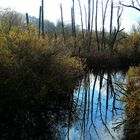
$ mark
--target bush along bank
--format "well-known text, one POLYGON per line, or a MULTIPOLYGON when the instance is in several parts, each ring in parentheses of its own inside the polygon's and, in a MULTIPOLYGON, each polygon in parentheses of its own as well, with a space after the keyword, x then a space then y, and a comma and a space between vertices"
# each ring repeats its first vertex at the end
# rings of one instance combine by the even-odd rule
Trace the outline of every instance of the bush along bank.
POLYGON ((123 139, 130 140, 138 140, 140 137, 140 67, 131 67, 128 72, 128 77, 129 75, 128 79, 126 96, 123 99, 125 103, 126 103, 125 108, 127 120, 125 126, 125 138, 123 139))
POLYGON ((79 58, 74 57, 70 57, 68 51, 63 47, 57 47, 57 43, 55 46, 52 46, 53 43, 48 40, 47 36, 43 39, 38 37, 36 30, 32 27, 28 30, 24 30, 20 27, 16 27, 11 30, 8 34, 3 33, 0 37, 0 96, 0 106, 17 105, 26 105, 32 103, 38 102, 43 103, 45 100, 47 95, 56 94, 64 94, 65 92, 73 90, 75 86, 76 82, 75 82, 78 78, 82 76, 83 72, 83 68, 79 58))

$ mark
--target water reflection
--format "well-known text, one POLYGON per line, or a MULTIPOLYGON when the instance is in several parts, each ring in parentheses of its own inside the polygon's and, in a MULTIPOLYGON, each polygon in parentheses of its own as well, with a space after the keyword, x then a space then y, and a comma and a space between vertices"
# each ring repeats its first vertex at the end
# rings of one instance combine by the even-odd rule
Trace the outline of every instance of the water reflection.
POLYGON ((76 124, 70 129, 70 134, 67 139, 74 140, 113 140, 111 139, 119 140, 122 138, 123 134, 123 122, 124 118, 123 103, 118 100, 122 95, 124 89, 123 84, 125 81, 125 77, 126 76, 121 73, 111 73, 113 74, 108 73, 100 72, 100 74, 92 74, 90 73, 86 75, 81 83, 81 87, 77 90, 75 90, 74 95, 74 99, 77 105, 76 105, 78 110, 79 108, 81 114, 79 114, 80 118, 76 124))
POLYGON ((122 122, 124 116, 122 108, 123 108, 123 104, 117 100, 123 95, 123 88, 122 87, 125 80, 125 75, 118 73, 108 73, 100 72, 99 74, 95 74, 89 73, 84 76, 83 80, 79 82, 79 85, 75 91, 67 91, 66 93, 60 94, 51 93, 51 94, 39 99, 30 99, 27 104, 20 104, 20 102, 9 102, 4 100, 0 102, 0 139, 5 140, 12 140, 10 139, 19 140, 74 140, 104 140, 121 139, 123 131, 122 122), (115 130, 119 126, 121 127, 115 130))

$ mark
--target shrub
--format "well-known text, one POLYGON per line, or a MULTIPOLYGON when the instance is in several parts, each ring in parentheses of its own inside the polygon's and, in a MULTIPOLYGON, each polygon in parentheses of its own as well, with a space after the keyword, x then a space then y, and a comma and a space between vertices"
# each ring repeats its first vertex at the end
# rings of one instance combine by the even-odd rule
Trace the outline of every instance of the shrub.
POLYGON ((24 30, 19 27, 12 29, 8 34, 4 35, 4 39, 0 43, 0 76, 1 74, 0 83, 0 91, 1 89, 0 96, 1 104, 11 103, 12 104, 22 103, 23 104, 41 100, 45 101, 47 94, 63 94, 67 91, 73 90, 75 83, 74 81, 82 75, 82 65, 79 59, 75 57, 71 57, 66 54, 64 54, 65 50, 61 49, 58 52, 58 48, 50 46, 50 43, 46 36, 43 40, 42 38, 39 39, 37 35, 36 31, 33 26, 28 30, 24 30))
POLYGON ((140 135, 140 111, 139 113, 140 107, 140 67, 131 67, 128 72, 129 77, 127 85, 127 92, 126 96, 127 95, 124 99, 124 100, 126 104, 126 113, 127 119, 125 127, 126 137, 126 139, 130 140, 133 139, 137 139, 140 135))

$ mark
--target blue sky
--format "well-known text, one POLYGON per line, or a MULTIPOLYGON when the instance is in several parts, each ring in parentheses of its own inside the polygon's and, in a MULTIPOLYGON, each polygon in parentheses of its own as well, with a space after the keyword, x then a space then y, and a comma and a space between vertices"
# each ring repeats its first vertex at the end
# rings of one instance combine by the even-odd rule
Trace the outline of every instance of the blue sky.
MULTIPOLYGON (((66 22, 70 22, 70 15, 71 17, 70 11, 72 3, 71 4, 72 0, 44 0, 45 10, 45 18, 51 21, 55 22, 60 19, 60 10, 59 6, 61 2, 63 6, 64 17, 64 21, 66 22)), ((41 3, 41 0, 0 0, 0 7, 6 8, 9 7, 19 12, 24 13, 28 12, 29 14, 30 15, 38 17, 39 13, 39 7, 41 3)), ((140 12, 137 12, 136 10, 129 8, 124 8, 122 19, 122 28, 125 27, 126 31, 129 31, 131 28, 132 24, 136 24, 138 20, 139 22, 140 20, 140 12)), ((80 17, 78 17, 79 15, 79 9, 78 4, 74 7, 76 7, 76 15, 77 13, 76 20, 79 25, 80 23, 80 17)), ((83 5, 87 3, 87 0, 81 0, 82 4, 83 8, 85 6, 83 5)), ((102 21, 99 21, 99 25, 101 22, 102 21)), ((119 1, 117 0, 116 0, 117 2, 119 1)), ((108 22, 107 20, 106 22, 108 22)), ((128 0, 127 1, 128 3, 128 0)))

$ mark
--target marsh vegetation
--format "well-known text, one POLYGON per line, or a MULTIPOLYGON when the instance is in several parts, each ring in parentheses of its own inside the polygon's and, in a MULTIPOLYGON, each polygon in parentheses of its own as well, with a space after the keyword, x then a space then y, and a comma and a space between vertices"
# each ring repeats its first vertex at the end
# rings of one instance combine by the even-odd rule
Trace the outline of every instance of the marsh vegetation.
POLYGON ((0 139, 13 139, 22 140, 27 139, 44 140, 69 139, 67 140, 78 139, 88 140, 93 139, 97 140, 100 139, 117 139, 138 140, 140 133, 138 128, 139 126, 139 92, 140 88, 139 83, 139 75, 140 71, 138 66, 140 62, 140 24, 133 26, 130 33, 126 33, 121 26, 121 18, 124 7, 130 7, 139 11, 140 3, 136 0, 128 5, 120 2, 116 4, 113 0, 99 0, 88 0, 87 7, 85 7, 86 18, 84 20, 82 6, 80 0, 77 0, 80 14, 81 25, 76 25, 75 10, 75 1, 72 0, 71 15, 71 21, 69 25, 64 22, 63 11, 63 4, 60 5, 61 20, 55 23, 44 19, 44 1, 42 0, 39 9, 39 18, 33 17, 27 13, 24 15, 8 8, 0 10, 0 139), (102 12, 101 18, 102 22, 102 27, 98 27, 99 23, 98 19, 100 9, 102 12), (107 16, 109 16, 109 29, 106 29, 106 24, 107 16), (115 24, 113 25, 114 14, 117 14, 115 24), (129 68, 128 75, 126 74, 129 68))

